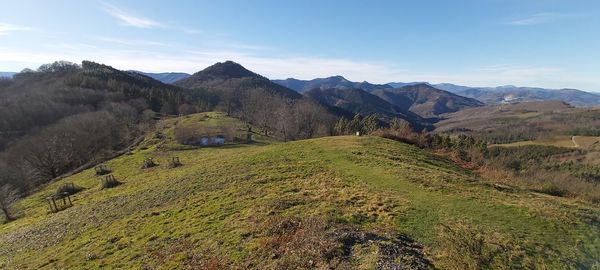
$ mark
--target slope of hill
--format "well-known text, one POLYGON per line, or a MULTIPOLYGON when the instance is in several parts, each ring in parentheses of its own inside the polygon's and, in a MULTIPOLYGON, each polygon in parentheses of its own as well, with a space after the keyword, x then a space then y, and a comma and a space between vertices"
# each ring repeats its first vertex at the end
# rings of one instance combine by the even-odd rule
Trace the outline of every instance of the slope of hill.
POLYGON ((262 76, 248 70, 239 64, 231 61, 225 61, 227 62, 217 63, 184 79, 174 82, 175 85, 187 88, 206 88, 228 90, 234 91, 237 89, 252 89, 250 88, 262 89, 268 92, 278 94, 285 97, 298 99, 303 96, 294 91, 274 83, 262 76))
POLYGON ((439 89, 447 91, 452 93, 456 93, 473 87, 457 85, 449 83, 440 83, 438 84, 433 84, 433 86, 439 89))
POLYGON ((180 80, 187 78, 192 75, 186 73, 176 72, 154 73, 148 73, 139 71, 131 70, 131 72, 135 72, 147 76, 164 83, 173 83, 180 80))
POLYGON ((445 113, 454 112, 467 108, 483 106, 483 103, 471 98, 467 98, 445 91, 437 89, 427 84, 417 84, 405 86, 400 88, 375 90, 371 93, 401 108, 407 108, 411 111, 418 114, 423 117, 430 117, 445 113))
POLYGON ((304 96, 308 96, 325 106, 335 107, 340 108, 353 114, 359 114, 363 115, 378 114, 389 117, 398 117, 408 121, 416 128, 421 128, 426 122, 424 119, 413 113, 400 107, 394 105, 380 98, 361 89, 338 88, 324 89, 314 89, 304 92, 304 96))
POLYGON ((467 109, 453 113, 445 114, 440 116, 441 120, 435 124, 437 132, 457 132, 480 136, 486 139, 491 143, 505 143, 530 140, 549 139, 558 136, 571 136, 575 135, 600 136, 599 121, 600 108, 582 108, 574 107, 562 101, 548 101, 528 102, 493 105, 467 109))
POLYGON ((66 116, 92 111, 101 110, 112 103, 125 103, 138 98, 145 99, 145 105, 136 100, 134 108, 140 111, 148 107, 158 111, 162 109, 167 102, 172 101, 179 95, 183 95, 185 91, 175 86, 165 84, 148 77, 132 72, 121 71, 105 65, 84 61, 81 66, 66 62, 56 62, 52 64, 43 65, 38 72, 33 71, 18 73, 11 79, 0 85, 0 112, 5 117, 0 126, 0 133, 7 137, 12 134, 20 136, 25 134, 31 129, 39 129, 66 116))
MULTIPOLYGON (((314 268, 402 269, 465 268, 468 262, 493 267, 569 269, 591 267, 600 254, 599 209, 573 200, 548 196, 512 189, 498 189, 480 182, 475 175, 421 149, 391 140, 373 137, 333 137, 274 144, 245 144, 180 151, 170 151, 160 147, 166 138, 158 138, 152 133, 140 147, 131 153, 107 162, 114 176, 124 184, 108 189, 100 189, 100 178, 90 169, 51 184, 21 201, 22 217, 0 227, 0 267, 9 269, 22 268, 166 268, 213 269, 232 268, 255 269, 279 269, 283 267, 314 268), (85 189, 72 196, 73 206, 57 213, 48 213, 45 199, 67 182, 85 189), (140 169, 143 160, 149 157, 159 162, 159 167, 140 169), (169 169, 166 161, 178 156, 184 165, 169 169), (472 249, 460 248, 475 242, 472 249)), ((177 117, 158 126, 174 128, 185 121, 177 117)), ((170 132, 163 130, 162 134, 168 137, 170 132)))
POLYGON ((552 100, 560 100, 575 106, 593 106, 600 105, 600 95, 594 93, 573 89, 550 89, 531 87, 504 86, 496 87, 469 87, 446 84, 438 84, 434 87, 452 92, 459 95, 476 99, 489 104, 507 103, 552 100))
POLYGON ((276 83, 294 90, 302 93, 303 92, 314 89, 329 89, 333 88, 338 89, 362 89, 366 91, 371 91, 377 89, 383 89, 392 88, 388 85, 384 85, 372 84, 365 81, 363 82, 353 82, 348 80, 343 77, 338 75, 339 76, 335 76, 324 78, 318 78, 310 80, 299 80, 291 78, 283 80, 272 80, 276 83))
POLYGON ((62 61, 43 65, 35 71, 29 70, 16 74, 13 79, 0 81, 0 154, 0 187, 9 184, 25 193, 57 177, 89 162, 111 156, 125 148, 136 140, 154 121, 155 112, 166 114, 177 114, 182 105, 192 106, 185 103, 187 97, 194 97, 193 102, 202 102, 210 106, 210 100, 204 100, 198 91, 191 93, 185 89, 163 83, 136 73, 121 71, 105 65, 85 61, 80 65, 62 61))

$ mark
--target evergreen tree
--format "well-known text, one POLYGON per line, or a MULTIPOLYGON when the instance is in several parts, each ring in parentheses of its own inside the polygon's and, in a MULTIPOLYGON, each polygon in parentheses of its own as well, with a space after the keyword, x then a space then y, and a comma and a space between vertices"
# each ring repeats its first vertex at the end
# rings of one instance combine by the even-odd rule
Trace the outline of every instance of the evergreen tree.
POLYGON ((364 118, 364 120, 362 122, 363 131, 367 134, 369 134, 375 131, 379 128, 379 121, 377 115, 369 115, 368 117, 364 118))
POLYGON ((339 119, 334 128, 334 131, 336 135, 344 135, 348 133, 348 129, 349 121, 344 117, 343 117, 339 119))

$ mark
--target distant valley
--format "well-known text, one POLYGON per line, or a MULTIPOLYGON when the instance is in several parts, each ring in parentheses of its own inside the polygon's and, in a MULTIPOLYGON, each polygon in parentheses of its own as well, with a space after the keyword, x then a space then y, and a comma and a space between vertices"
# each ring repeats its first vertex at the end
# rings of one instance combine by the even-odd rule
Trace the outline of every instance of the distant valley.
POLYGON ((0 78, 12 78, 13 75, 17 73, 15 72, 0 72, 0 78))
POLYGON ((189 74, 180 72, 175 72, 153 73, 149 73, 138 71, 132 70, 130 71, 134 72, 147 76, 164 83, 173 83, 179 80, 184 79, 192 75, 189 74))

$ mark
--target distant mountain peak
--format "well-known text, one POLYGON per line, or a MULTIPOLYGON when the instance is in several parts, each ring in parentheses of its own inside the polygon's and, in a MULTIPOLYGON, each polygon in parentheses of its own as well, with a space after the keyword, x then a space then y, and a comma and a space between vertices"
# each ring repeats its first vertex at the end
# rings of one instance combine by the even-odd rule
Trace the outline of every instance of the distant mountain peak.
POLYGON ((504 89, 519 88, 513 85, 502 85, 504 86, 499 86, 496 88, 500 89, 504 89))
POLYGON ((214 77, 230 79, 231 78, 255 77, 259 77, 259 75, 247 69, 240 64, 230 60, 223 62, 219 62, 210 66, 205 69, 194 74, 193 77, 199 74, 206 75, 214 77))
POLYGON ((223 91, 227 91, 240 88, 250 88, 261 89, 272 94, 276 94, 280 96, 285 96, 291 98, 298 99, 302 97, 299 93, 275 83, 264 77, 247 69, 238 63, 231 61, 227 61, 214 64, 186 78, 177 81, 172 84, 180 87, 193 89, 196 88, 202 88, 223 91))
POLYGON ((342 81, 348 81, 346 78, 340 75, 337 75, 329 77, 331 79, 336 79, 342 81))

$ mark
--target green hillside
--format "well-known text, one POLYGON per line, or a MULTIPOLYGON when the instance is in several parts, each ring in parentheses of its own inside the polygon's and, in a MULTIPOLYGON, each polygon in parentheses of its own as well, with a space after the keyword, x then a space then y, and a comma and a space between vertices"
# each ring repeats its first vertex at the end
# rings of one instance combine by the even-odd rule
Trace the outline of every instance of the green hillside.
POLYGON ((67 269, 108 267, 126 269, 219 269, 229 267, 238 269, 341 268, 374 269, 399 264, 408 269, 437 267, 473 269, 490 267, 567 269, 590 268, 600 260, 600 208, 577 201, 487 184, 475 174, 416 147, 383 138, 346 136, 321 138, 283 143, 256 135, 257 143, 231 143, 223 146, 199 148, 177 145, 172 130, 178 125, 216 125, 229 121, 243 137, 243 124, 221 114, 210 113, 166 120, 159 125, 160 135, 150 134, 136 150, 106 163, 122 186, 101 190, 99 177, 90 169, 48 185, 20 202, 20 219, 0 225, 0 268, 67 269), (71 182, 86 189, 72 196, 74 206, 57 213, 49 213, 45 198, 54 193, 59 186, 71 182), (144 159, 151 156, 160 165, 149 169, 140 169, 144 159), (168 159, 178 156, 184 166, 168 168, 168 159))

